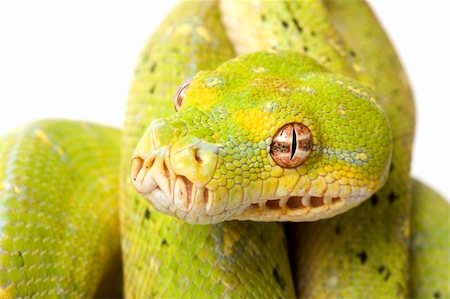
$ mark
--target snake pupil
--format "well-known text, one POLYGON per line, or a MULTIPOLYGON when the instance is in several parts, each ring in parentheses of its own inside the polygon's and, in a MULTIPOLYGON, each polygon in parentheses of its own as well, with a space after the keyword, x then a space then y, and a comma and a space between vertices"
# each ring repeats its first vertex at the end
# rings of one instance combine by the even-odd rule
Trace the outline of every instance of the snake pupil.
POLYGON ((293 158, 296 151, 297 143, 297 138, 296 133, 294 128, 292 131, 293 135, 292 136, 292 145, 290 158, 292 161, 292 157, 293 158))

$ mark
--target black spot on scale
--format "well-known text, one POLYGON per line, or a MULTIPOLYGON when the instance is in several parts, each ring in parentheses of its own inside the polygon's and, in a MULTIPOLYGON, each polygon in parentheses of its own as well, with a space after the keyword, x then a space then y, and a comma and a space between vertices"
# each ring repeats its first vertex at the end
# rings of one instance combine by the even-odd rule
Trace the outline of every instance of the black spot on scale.
POLYGON ((341 232, 341 229, 339 225, 336 225, 335 228, 335 232, 338 236, 341 232))
POLYGON ((310 49, 306 46, 304 46, 303 49, 304 52, 308 52, 309 50, 310 49))
POLYGON ((397 198, 398 200, 398 194, 397 196, 394 192, 390 192, 388 195, 388 199, 390 203, 393 203, 397 198))
POLYGON ((168 243, 166 239, 164 238, 161 242, 161 246, 168 246, 168 243))
POLYGON ((364 250, 362 251, 358 253, 357 252, 357 256, 360 260, 362 264, 366 264, 364 263, 366 262, 368 257, 366 251, 364 250))
POLYGON ((153 63, 150 68, 150 72, 154 72, 156 68, 157 64, 157 62, 153 62, 153 63))
POLYGON ((151 86, 151 88, 149 90, 150 94, 153 94, 155 91, 155 86, 151 86))
POLYGON ((394 165, 392 162, 390 165, 389 173, 392 173, 394 169, 394 165))
POLYGON ((350 56, 355 57, 356 57, 356 53, 352 50, 349 52, 350 56))
POLYGON ((284 290, 286 285, 286 284, 284 280, 280 275, 278 272, 279 271, 275 268, 273 268, 272 274, 277 284, 284 290))
POLYGON ((378 198, 376 194, 375 194, 371 196, 370 200, 373 207, 374 207, 376 206, 378 202, 378 198))
POLYGON ((144 217, 147 221, 148 220, 151 218, 151 213, 149 209, 147 207, 144 213, 144 217))
POLYGON ((365 33, 367 38, 372 38, 373 36, 373 32, 371 31, 366 31, 365 33))
POLYGON ((433 298, 438 298, 436 299, 441 298, 441 293, 439 291, 435 291, 433 294, 433 298))
POLYGON ((378 269, 378 273, 381 274, 383 273, 386 268, 384 265, 381 265, 378 269))
POLYGON ((404 295, 406 291, 405 289, 405 285, 403 283, 397 282, 396 285, 396 289, 398 296, 396 297, 403 297, 403 293, 404 295))
POLYGON ((387 270, 384 278, 384 281, 388 281, 391 275, 391 274, 390 270, 387 270))
POLYGON ((262 231, 259 235, 259 237, 263 244, 266 243, 266 234, 262 231))
POLYGON ((261 15, 261 19, 264 23, 266 20, 266 16, 265 15, 261 15))
POLYGON ((281 23, 282 26, 284 26, 282 27, 286 29, 289 28, 289 23, 285 22, 287 21, 282 20, 281 23))
POLYGON ((298 32, 299 31, 301 34, 303 31, 303 29, 300 25, 297 19, 296 18, 292 18, 292 21, 294 25, 298 32))
POLYGON ((21 267, 23 267, 25 265, 25 261, 23 257, 23 255, 21 251, 17 251, 17 254, 19 258, 17 262, 18 262, 18 266, 21 267))
POLYGON ((138 194, 134 197, 134 204, 135 206, 139 205, 139 204, 141 200, 138 194))

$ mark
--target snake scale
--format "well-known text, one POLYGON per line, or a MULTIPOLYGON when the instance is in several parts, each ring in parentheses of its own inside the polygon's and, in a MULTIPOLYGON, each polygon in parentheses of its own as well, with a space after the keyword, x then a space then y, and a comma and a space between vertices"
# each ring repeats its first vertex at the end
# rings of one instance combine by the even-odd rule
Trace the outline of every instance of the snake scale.
POLYGON ((0 298, 32 297, 43 298, 127 297, 138 298, 449 298, 449 205, 443 198, 409 176, 414 124, 414 108, 408 82, 393 48, 367 4, 361 1, 254 1, 230 2, 208 1, 182 2, 171 12, 150 39, 139 58, 130 89, 123 131, 94 124, 64 120, 45 120, 28 124, 2 137, 0 146, 0 298), (190 79, 178 93, 174 109, 173 94, 185 79, 190 79))

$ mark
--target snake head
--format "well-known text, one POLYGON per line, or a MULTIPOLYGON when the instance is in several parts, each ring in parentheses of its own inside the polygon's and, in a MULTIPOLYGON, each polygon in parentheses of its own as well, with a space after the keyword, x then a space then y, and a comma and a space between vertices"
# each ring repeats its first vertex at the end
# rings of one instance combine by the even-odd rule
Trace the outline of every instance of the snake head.
POLYGON ((158 210, 191 223, 215 223, 226 220, 285 221, 310 221, 331 217, 358 205, 378 190, 387 178, 392 149, 391 131, 388 119, 367 88, 347 77, 330 73, 308 57, 289 51, 274 52, 255 52, 227 61, 215 70, 199 72, 188 86, 184 85, 176 100, 177 112, 165 119, 157 119, 152 122, 137 146, 133 158, 131 175, 137 190, 158 210))

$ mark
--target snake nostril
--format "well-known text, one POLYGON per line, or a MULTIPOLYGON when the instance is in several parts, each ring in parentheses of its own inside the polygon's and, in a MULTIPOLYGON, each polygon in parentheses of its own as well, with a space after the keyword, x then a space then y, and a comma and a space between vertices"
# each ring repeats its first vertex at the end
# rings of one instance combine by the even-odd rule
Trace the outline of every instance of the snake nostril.
POLYGON ((216 168, 217 160, 217 153, 218 149, 217 145, 204 141, 200 141, 197 137, 186 136, 177 141, 170 149, 170 162, 171 170, 178 175, 182 175, 198 186, 203 187, 211 180, 216 168))
POLYGON ((202 163, 202 159, 199 152, 198 148, 194 148, 194 156, 197 163, 200 164, 202 163))
POLYGON ((131 178, 132 176, 133 180, 136 180, 137 176, 139 172, 142 168, 144 163, 144 160, 140 157, 134 157, 132 161, 131 170, 131 178))

